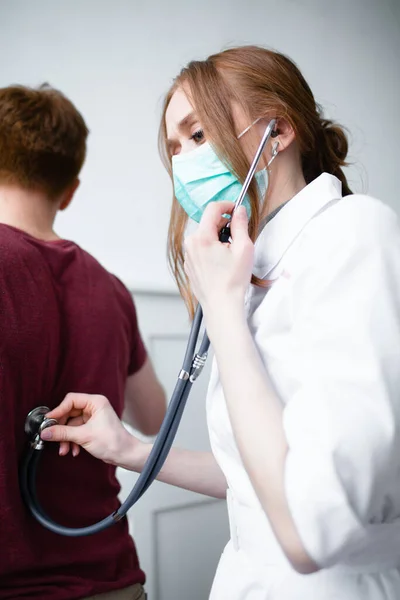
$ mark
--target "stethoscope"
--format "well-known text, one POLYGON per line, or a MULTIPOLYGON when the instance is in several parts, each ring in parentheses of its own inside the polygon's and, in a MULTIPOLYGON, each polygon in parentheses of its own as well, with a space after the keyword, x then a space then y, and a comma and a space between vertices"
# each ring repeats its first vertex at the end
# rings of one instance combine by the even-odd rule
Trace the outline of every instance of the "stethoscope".
MULTIPOLYGON (((57 424, 57 420, 46 418, 46 414, 51 410, 47 407, 40 406, 32 410, 26 418, 25 431, 30 441, 20 472, 20 484, 23 500, 33 516, 46 528, 57 534, 72 537, 91 535, 105 529, 125 517, 128 511, 143 495, 156 478, 166 459, 176 435, 187 400, 193 384, 199 376, 206 362, 210 343, 205 331, 198 352, 196 351, 203 315, 199 304, 195 313, 181 370, 161 427, 144 467, 128 497, 116 511, 97 523, 86 527, 70 528, 59 525, 48 516, 40 505, 36 490, 36 474, 45 443, 41 438, 41 434, 44 429, 57 424)), ((275 137, 275 118, 268 124, 235 204, 232 214, 242 204, 267 142, 271 136, 275 137)), ((230 223, 228 222, 221 230, 219 238, 222 243, 230 243, 230 223)), ((277 143, 273 148, 270 163, 277 153, 277 143)))

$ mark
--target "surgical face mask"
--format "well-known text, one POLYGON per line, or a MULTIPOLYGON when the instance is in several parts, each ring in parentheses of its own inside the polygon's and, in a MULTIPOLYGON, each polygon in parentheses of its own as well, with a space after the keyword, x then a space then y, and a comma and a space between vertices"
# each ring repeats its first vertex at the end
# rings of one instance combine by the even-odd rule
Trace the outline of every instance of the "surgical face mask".
MULTIPOLYGON (((206 207, 210 202, 221 201, 228 201, 235 202, 241 191, 242 185, 219 158, 207 141, 198 148, 188 153, 180 154, 172 157, 173 176, 175 196, 189 217, 199 223, 206 207)), ((268 186, 268 173, 266 167, 255 174, 260 200, 264 199, 268 186)), ((247 195, 243 203, 246 207, 249 218, 251 213, 249 200, 247 195)), ((239 137, 246 132, 248 127, 239 137)))

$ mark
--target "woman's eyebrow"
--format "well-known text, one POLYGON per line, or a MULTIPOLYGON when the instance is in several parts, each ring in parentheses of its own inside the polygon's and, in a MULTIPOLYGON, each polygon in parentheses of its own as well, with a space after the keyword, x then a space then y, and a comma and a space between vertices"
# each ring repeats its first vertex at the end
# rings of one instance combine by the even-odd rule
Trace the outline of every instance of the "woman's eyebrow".
MULTIPOLYGON (((182 131, 184 130, 195 121, 197 120, 197 116, 195 112, 191 111, 178 122, 177 127, 178 130, 182 131)), ((167 146, 169 150, 171 150, 175 144, 175 140, 172 136, 171 138, 167 138, 167 146)))
POLYGON ((192 111, 186 115, 178 124, 178 129, 182 130, 183 129, 192 121, 193 121, 198 118, 194 111, 192 111))

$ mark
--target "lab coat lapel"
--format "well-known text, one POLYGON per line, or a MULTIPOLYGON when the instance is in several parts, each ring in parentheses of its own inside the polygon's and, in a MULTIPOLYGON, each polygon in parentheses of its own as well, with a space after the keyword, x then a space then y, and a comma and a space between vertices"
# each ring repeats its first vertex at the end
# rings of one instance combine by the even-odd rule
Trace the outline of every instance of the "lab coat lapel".
POLYGON ((341 188, 341 183, 335 176, 324 173, 309 184, 287 203, 270 222, 266 225, 256 241, 253 273, 260 278, 266 278, 278 264, 288 248, 301 232, 310 220, 319 212, 327 207, 332 201, 336 201, 342 197, 341 188))

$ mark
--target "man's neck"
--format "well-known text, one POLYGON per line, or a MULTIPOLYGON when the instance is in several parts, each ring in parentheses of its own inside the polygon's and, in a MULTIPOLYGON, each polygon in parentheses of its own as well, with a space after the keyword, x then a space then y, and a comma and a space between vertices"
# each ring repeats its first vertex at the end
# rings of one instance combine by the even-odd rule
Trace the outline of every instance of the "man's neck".
POLYGON ((52 202, 41 192, 26 190, 17 186, 5 185, 0 185, 0 223, 15 227, 41 240, 50 241, 59 239, 53 229, 54 222, 58 207, 56 202, 52 202))

